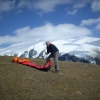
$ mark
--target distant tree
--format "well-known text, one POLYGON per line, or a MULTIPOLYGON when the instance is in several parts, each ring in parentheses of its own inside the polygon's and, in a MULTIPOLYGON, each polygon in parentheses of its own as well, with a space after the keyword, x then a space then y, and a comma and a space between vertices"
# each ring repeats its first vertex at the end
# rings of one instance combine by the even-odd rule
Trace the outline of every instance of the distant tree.
POLYGON ((90 61, 89 60, 84 58, 83 56, 81 59, 80 57, 80 62, 86 63, 90 63, 90 61))
POLYGON ((5 54, 4 56, 10 56, 6 54, 5 54))
POLYGON ((90 56, 88 56, 88 59, 91 61, 95 61, 97 65, 100 65, 100 49, 98 48, 94 48, 96 49, 92 49, 93 54, 90 56))
POLYGON ((66 60, 72 62, 77 62, 90 63, 88 59, 83 58, 85 57, 82 58, 74 56, 76 55, 71 55, 67 53, 66 54, 59 56, 59 60, 65 61, 66 60))
POLYGON ((94 60, 95 60, 97 65, 100 65, 100 49, 98 48, 94 49, 93 50, 95 54, 94 55, 94 60))

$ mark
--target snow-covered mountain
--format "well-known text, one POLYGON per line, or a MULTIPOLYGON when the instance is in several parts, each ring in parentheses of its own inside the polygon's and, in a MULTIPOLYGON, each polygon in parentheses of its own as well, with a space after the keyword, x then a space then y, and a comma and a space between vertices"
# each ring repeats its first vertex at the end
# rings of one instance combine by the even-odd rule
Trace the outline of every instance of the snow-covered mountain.
MULTIPOLYGON (((58 48, 61 55, 66 54, 64 53, 68 53, 72 55, 73 53, 76 56, 81 57, 85 57, 87 55, 92 55, 93 53, 93 49, 98 48, 100 49, 100 38, 87 37, 83 37, 81 38, 67 39, 55 40, 49 41, 54 44, 58 47, 58 48)), ((44 52, 46 51, 46 47, 45 42, 47 41, 43 39, 39 39, 37 40, 36 40, 28 42, 20 43, 12 45, 1 50, 0 51, 0 55, 7 55, 11 56, 16 55, 20 57, 35 58, 37 57, 42 58, 40 57, 44 58, 46 57, 46 56, 44 52)))

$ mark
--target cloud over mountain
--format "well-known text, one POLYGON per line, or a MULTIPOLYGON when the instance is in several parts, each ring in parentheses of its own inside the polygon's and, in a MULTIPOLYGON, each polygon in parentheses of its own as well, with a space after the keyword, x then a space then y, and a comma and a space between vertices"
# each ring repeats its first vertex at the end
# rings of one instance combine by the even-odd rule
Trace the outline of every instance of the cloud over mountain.
POLYGON ((21 28, 18 29, 14 31, 14 36, 11 36, 7 35, 9 36, 0 37, 1 39, 0 44, 12 42, 13 44, 13 42, 15 43, 29 41, 35 39, 44 38, 48 40, 49 39, 58 39, 69 38, 80 37, 87 36, 92 34, 91 30, 88 29, 84 27, 76 26, 72 24, 70 24, 64 23, 66 24, 53 25, 50 23, 48 23, 44 25, 39 27, 32 28, 29 26, 21 28))

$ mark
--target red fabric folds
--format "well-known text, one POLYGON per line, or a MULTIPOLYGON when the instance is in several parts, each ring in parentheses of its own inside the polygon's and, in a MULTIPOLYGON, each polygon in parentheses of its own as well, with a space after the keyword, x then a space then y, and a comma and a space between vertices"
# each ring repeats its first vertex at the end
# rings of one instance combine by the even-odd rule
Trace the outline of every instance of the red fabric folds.
POLYGON ((49 70, 51 67, 51 61, 48 62, 43 66, 36 64, 32 62, 25 62, 21 63, 21 64, 29 66, 35 68, 42 70, 49 70))
POLYGON ((37 69, 46 71, 50 69, 51 67, 51 61, 47 62, 44 66, 41 66, 35 63, 31 62, 27 59, 22 59, 18 57, 13 57, 12 60, 13 62, 17 62, 17 63, 29 66, 37 69))

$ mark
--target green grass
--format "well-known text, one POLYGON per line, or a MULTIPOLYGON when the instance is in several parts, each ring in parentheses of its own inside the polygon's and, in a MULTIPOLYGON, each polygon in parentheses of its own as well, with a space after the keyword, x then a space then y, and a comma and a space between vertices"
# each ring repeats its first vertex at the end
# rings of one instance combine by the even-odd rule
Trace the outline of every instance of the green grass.
MULTIPOLYGON (((96 65, 89 64, 83 63, 78 63, 62 61, 59 61, 60 68, 60 72, 58 73, 53 73, 54 69, 54 65, 52 60, 52 66, 50 71, 46 72, 41 71, 34 68, 19 64, 11 62, 12 57, 2 56, 0 56, 0 100, 100 100, 100 66, 96 65)), ((42 65, 46 62, 45 61, 44 59, 28 59, 32 62, 42 65)))

